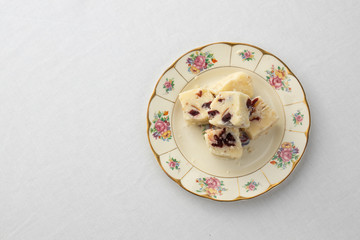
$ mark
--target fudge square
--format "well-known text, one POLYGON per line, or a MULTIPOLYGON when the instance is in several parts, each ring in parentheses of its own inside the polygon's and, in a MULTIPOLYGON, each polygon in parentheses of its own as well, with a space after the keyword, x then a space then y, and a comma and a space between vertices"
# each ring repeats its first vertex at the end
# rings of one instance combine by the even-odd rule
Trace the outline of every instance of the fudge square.
POLYGON ((208 110, 210 109, 210 105, 214 98, 214 96, 210 90, 202 88, 196 88, 183 92, 179 94, 179 99, 182 106, 183 114, 186 121, 190 123, 199 124, 203 124, 208 123, 208 110))
POLYGON ((243 93, 249 96, 249 97, 253 97, 253 90, 252 81, 251 77, 247 74, 243 72, 239 71, 231 74, 227 76, 214 85, 212 89, 216 95, 220 92, 227 91, 238 91, 243 93))
POLYGON ((267 131, 270 127, 276 123, 279 118, 275 111, 267 105, 261 97, 257 97, 252 100, 248 100, 248 106, 250 110, 250 116, 249 118, 250 122, 250 126, 244 130, 246 133, 250 138, 251 139, 255 139, 259 136, 267 131))
POLYGON ((221 128, 219 129, 210 129, 206 130, 205 135, 204 134, 206 144, 212 154, 223 157, 234 159, 242 157, 243 150, 241 142, 239 136, 239 129, 235 128, 221 128))
POLYGON ((225 92, 220 92, 212 102, 210 106, 210 111, 208 111, 209 119, 209 123, 215 126, 220 127, 231 127, 246 128, 250 126, 249 115, 249 110, 247 106, 247 102, 249 98, 248 95, 244 94, 240 92, 232 91, 223 91, 225 92))

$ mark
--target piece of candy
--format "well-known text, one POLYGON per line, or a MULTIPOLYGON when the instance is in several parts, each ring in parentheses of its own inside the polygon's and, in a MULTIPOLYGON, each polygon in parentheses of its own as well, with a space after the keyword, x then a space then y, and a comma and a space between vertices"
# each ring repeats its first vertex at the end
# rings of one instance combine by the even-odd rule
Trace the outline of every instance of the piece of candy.
POLYGON ((208 111, 209 119, 209 123, 218 127, 229 127, 246 128, 250 126, 249 117, 249 110, 246 104, 249 98, 247 95, 240 92, 230 91, 226 91, 224 92, 220 92, 212 102, 210 106, 210 110, 208 111))
POLYGON ((266 132, 269 128, 276 123, 279 118, 275 111, 266 104, 261 97, 257 97, 249 101, 248 104, 250 111, 250 115, 249 119, 250 121, 250 125, 249 127, 244 129, 244 130, 250 138, 251 139, 255 139, 260 135, 266 132))
POLYGON ((213 101, 214 97, 211 91, 207 89, 200 88, 196 88, 183 92, 179 94, 179 99, 181 103, 184 117, 189 123, 199 124, 208 123, 208 110, 210 110, 210 105, 213 101))
POLYGON ((218 156, 234 159, 239 158, 242 156, 243 149, 240 140, 239 133, 239 129, 232 128, 228 128, 212 129, 213 128, 206 130, 204 137, 205 137, 205 141, 211 153, 218 156))

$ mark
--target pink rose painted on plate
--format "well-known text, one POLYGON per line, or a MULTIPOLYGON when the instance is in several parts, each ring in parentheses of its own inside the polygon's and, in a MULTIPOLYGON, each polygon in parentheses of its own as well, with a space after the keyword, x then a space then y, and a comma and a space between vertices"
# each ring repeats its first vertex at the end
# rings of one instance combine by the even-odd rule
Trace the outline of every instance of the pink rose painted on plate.
POLYGON ((271 162, 270 160, 270 164, 271 164, 278 167, 279 168, 284 169, 292 163, 298 160, 299 158, 299 154, 298 156, 299 150, 294 144, 294 142, 284 142, 278 150, 276 154, 273 157, 271 162))
POLYGON ((175 85, 174 80, 174 78, 168 79, 167 77, 164 84, 163 83, 163 88, 164 88, 166 93, 168 93, 173 90, 175 85))
POLYGON ((253 191, 257 190, 258 185, 259 187, 259 182, 256 182, 252 179, 243 186, 246 190, 246 192, 253 191))
POLYGON ((292 149, 285 149, 280 152, 280 156, 285 163, 290 161, 292 158, 292 149))
POLYGON ((198 68, 198 69, 202 69, 205 68, 206 65, 205 56, 202 56, 200 55, 196 57, 194 61, 194 66, 198 68))
POLYGON ((159 118, 155 124, 155 127, 158 132, 161 133, 162 133, 167 130, 167 126, 168 126, 166 121, 163 121, 161 120, 159 118))
POLYGON ((221 184, 219 179, 212 177, 211 177, 206 180, 206 184, 207 184, 209 188, 218 188, 221 184))
POLYGON ((161 139, 164 141, 168 141, 173 138, 172 137, 170 123, 169 111, 162 111, 164 112, 158 111, 159 112, 154 114, 154 118, 152 122, 154 125, 154 127, 150 128, 150 131, 155 139, 161 139))
POLYGON ((180 170, 180 161, 179 161, 176 159, 172 157, 169 157, 169 159, 166 163, 168 164, 170 169, 172 170, 177 169, 175 170, 180 170))
POLYGON ((166 88, 170 88, 171 87, 171 83, 167 81, 167 82, 164 83, 164 84, 166 88))
POLYGON ((280 78, 276 77, 271 77, 269 81, 270 85, 274 87, 276 89, 280 89, 283 84, 282 85, 282 80, 280 78))
POLYGON ((292 114, 294 126, 300 125, 304 124, 302 122, 304 117, 304 113, 303 115, 300 111, 301 110, 297 110, 297 112, 293 114, 292 114))
POLYGON ((272 65, 270 70, 266 70, 267 75, 266 77, 266 81, 273 87, 277 90, 282 90, 287 92, 291 92, 291 88, 289 84, 290 78, 288 77, 287 70, 283 67, 278 66, 275 70, 275 68, 274 65, 272 65))
POLYGON ((227 190, 224 186, 224 183, 217 178, 215 177, 210 177, 206 178, 197 178, 196 181, 200 186, 200 189, 196 190, 198 192, 205 192, 209 197, 216 198, 219 196, 217 195, 221 196, 224 191, 228 191, 227 190))
POLYGON ((198 52, 193 53, 187 58, 186 63, 188 66, 188 71, 194 74, 197 74, 207 69, 212 67, 217 61, 212 53, 208 52, 203 53, 203 52, 199 51, 201 52, 196 51, 198 52))
POLYGON ((244 51, 239 51, 238 53, 241 57, 243 61, 248 61, 255 60, 254 56, 255 52, 251 52, 248 50, 242 50, 244 51))

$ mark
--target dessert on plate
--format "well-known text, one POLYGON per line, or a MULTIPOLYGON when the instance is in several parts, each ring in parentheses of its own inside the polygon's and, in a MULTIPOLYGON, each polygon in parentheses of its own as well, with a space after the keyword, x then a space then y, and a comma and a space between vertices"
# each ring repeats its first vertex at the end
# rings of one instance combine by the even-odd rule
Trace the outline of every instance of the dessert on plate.
POLYGON ((249 115, 249 110, 247 107, 247 100, 249 99, 248 95, 244 94, 240 92, 230 91, 223 91, 225 92, 220 92, 212 102, 210 106, 210 110, 208 111, 209 119, 209 123, 215 126, 220 127, 246 128, 250 126, 249 115))
POLYGON ((208 111, 212 102, 214 98, 213 94, 210 90, 201 88, 196 88, 179 94, 179 99, 181 103, 182 107, 183 115, 187 122, 195 124, 203 124, 208 123, 208 111))
POLYGON ((239 159, 242 155, 243 151, 242 142, 244 142, 244 132, 252 141, 265 133, 274 125, 279 118, 276 112, 259 96, 252 98, 254 93, 251 77, 245 73, 241 72, 236 72, 227 76, 209 88, 197 88, 186 91, 179 94, 179 98, 182 108, 184 118, 188 123, 201 125, 208 124, 213 127, 205 131, 205 143, 208 147, 210 152, 215 155, 231 159, 239 159))
POLYGON ((239 129, 235 128, 221 128, 215 129, 209 128, 211 129, 206 130, 204 137, 205 137, 205 141, 211 153, 218 156, 230 158, 237 158, 241 157, 243 150, 239 135, 239 129))
POLYGON ((253 89, 251 77, 247 74, 243 72, 239 71, 241 72, 236 72, 231 74, 227 76, 223 79, 213 86, 211 87, 212 91, 216 94, 223 91, 238 91, 243 93, 249 96, 249 97, 253 97, 253 89))
POLYGON ((244 129, 244 130, 249 137, 251 139, 255 139, 260 135, 270 129, 273 124, 278 120, 278 117, 275 111, 266 104, 263 99, 259 96, 249 101, 248 105, 250 110, 249 121, 250 121, 250 125, 249 127, 244 129))

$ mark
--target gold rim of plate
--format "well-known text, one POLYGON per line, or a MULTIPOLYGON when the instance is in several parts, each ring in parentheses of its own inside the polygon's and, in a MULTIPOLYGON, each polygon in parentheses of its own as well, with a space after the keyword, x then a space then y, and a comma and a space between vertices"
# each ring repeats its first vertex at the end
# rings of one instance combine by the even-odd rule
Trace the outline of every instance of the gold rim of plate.
MULTIPOLYGON (((208 44, 195 48, 185 53, 175 60, 163 73, 159 78, 155 85, 155 87, 148 103, 146 116, 147 122, 147 135, 149 144, 154 155, 161 169, 165 172, 167 176, 175 182, 182 188, 188 192, 195 195, 199 197, 206 198, 216 201, 225 202, 230 202, 242 200, 251 199, 260 196, 269 191, 283 182, 290 176, 302 158, 306 150, 308 142, 309 137, 309 133, 311 125, 311 114, 305 91, 300 81, 287 65, 279 58, 273 54, 257 46, 245 43, 231 42, 216 42, 208 44), (303 101, 282 105, 286 106, 298 103, 305 103, 309 116, 309 123, 308 127, 305 132, 300 132, 305 134, 306 138, 306 142, 302 153, 299 157, 292 165, 290 172, 279 182, 275 184, 271 184, 267 176, 263 172, 262 168, 257 169, 262 172, 269 184, 269 187, 262 192, 256 195, 248 197, 243 197, 239 195, 239 197, 230 200, 226 199, 220 199, 214 198, 205 194, 198 194, 187 189, 181 182, 181 180, 186 174, 192 170, 194 166, 191 167, 184 175, 181 179, 177 179, 176 179, 169 175, 162 165, 160 159, 160 155, 158 155, 151 144, 149 130, 151 126, 151 122, 149 118, 149 110, 150 104, 153 99, 156 95, 156 89, 159 83, 162 78, 169 70, 173 68, 177 70, 175 66, 183 57, 192 52, 199 51, 209 46, 218 44, 223 44, 228 45, 231 47, 238 45, 248 46, 254 48, 258 50, 263 54, 261 58, 265 55, 269 55, 275 58, 282 64, 286 67, 288 74, 294 76, 299 84, 304 95, 303 101)), ((189 83, 192 79, 188 81, 180 74, 185 80, 189 83)), ((298 132, 293 130, 287 130, 293 132, 298 132)), ((170 152, 178 148, 176 148, 169 151, 170 152)), ((262 61, 260 59, 258 64, 262 61)), ((240 187, 239 183, 238 185, 239 189, 240 187)))

